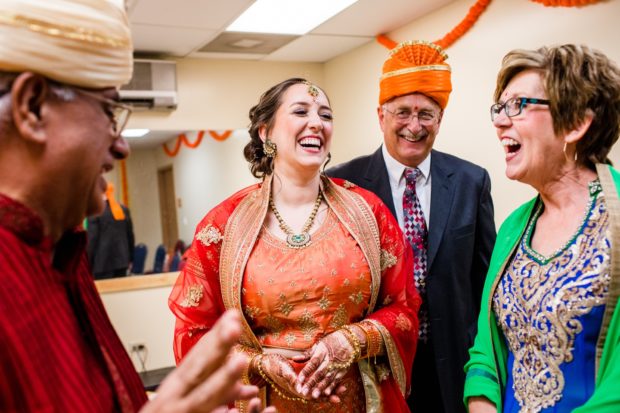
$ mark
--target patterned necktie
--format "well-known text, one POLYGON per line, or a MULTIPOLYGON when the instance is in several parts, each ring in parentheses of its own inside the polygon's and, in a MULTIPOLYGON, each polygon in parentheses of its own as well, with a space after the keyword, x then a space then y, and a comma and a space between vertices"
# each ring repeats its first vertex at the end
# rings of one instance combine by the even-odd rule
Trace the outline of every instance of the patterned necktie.
POLYGON ((419 314, 419 338, 422 342, 426 343, 428 339, 429 326, 428 317, 426 293, 427 259, 427 244, 428 232, 422 209, 416 193, 416 182, 421 173, 419 168, 405 170, 406 187, 403 196, 404 229, 405 235, 411 246, 414 254, 414 276, 415 284, 422 298, 422 303, 419 314))

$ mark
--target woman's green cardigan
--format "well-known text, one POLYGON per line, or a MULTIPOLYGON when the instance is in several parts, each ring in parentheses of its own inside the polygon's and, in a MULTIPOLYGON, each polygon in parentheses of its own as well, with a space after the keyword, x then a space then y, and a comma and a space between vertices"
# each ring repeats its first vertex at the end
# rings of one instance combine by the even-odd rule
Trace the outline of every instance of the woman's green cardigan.
MULTIPOLYGON (((470 359, 465 367, 466 377, 464 393, 464 401, 466 405, 468 398, 478 396, 486 397, 497 406, 498 412, 502 412, 502 400, 507 378, 506 365, 508 352, 503 334, 498 326, 492 307, 492 298, 499 281, 523 234, 537 200, 534 198, 517 209, 505 220, 498 232, 483 293, 481 309, 478 322, 478 332, 473 346, 470 350, 470 359)), ((611 245, 611 278, 605 314, 597 346, 596 375, 595 391, 587 403, 572 412, 574 413, 603 413, 620 412, 620 312, 618 302, 618 296, 620 292, 620 202, 617 197, 620 190, 620 172, 608 166, 597 165, 598 174, 601 181, 612 228, 611 245)))

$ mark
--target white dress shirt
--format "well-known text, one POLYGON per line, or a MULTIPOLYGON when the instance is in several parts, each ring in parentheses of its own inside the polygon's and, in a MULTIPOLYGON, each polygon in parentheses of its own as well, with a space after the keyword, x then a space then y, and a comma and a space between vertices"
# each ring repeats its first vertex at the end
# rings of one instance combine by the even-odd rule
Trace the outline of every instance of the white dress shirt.
MULTIPOLYGON (((393 158, 388 152, 385 145, 382 145, 382 150, 389 178, 392 196, 399 225, 402 229, 404 228, 403 205, 403 196, 406 186, 406 180, 404 175, 405 169, 413 169, 402 164, 393 158)), ((431 158, 430 154, 416 167, 422 172, 416 182, 416 193, 420 203, 428 229, 429 228, 431 193, 431 178, 430 174, 431 158)))

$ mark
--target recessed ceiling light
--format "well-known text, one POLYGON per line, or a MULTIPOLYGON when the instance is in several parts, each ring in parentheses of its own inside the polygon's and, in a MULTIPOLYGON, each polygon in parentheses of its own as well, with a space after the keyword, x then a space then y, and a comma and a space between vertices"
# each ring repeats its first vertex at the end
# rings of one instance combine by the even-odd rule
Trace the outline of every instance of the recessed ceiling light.
POLYGON ((149 133, 151 131, 148 129, 126 129, 121 132, 122 137, 127 138, 137 138, 142 137, 149 133))
POLYGON ((358 0, 315 0, 307 1, 277 0, 257 0, 225 30, 227 31, 300 35, 307 33, 325 21, 356 2, 358 0))

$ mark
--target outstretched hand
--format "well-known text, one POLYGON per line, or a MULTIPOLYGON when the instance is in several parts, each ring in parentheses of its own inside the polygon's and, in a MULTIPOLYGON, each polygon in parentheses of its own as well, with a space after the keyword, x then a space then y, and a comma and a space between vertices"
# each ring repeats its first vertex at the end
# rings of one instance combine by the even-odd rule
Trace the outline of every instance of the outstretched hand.
POLYGON ((258 389, 254 386, 243 385, 240 379, 247 362, 243 356, 234 356, 227 359, 228 354, 241 335, 241 327, 238 311, 227 311, 212 328, 194 347, 187 355, 179 366, 163 381, 158 390, 156 398, 145 406, 141 411, 145 413, 173 412, 188 413, 211 412, 236 400, 254 398, 258 393, 258 389))

